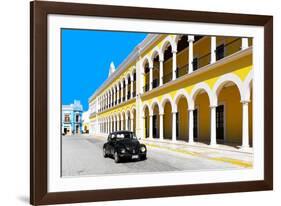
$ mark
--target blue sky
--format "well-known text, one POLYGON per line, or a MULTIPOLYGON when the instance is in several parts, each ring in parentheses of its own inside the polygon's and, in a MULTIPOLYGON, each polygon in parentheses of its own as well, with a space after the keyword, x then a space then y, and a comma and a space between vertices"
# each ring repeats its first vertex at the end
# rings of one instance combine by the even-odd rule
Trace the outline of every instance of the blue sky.
POLYGON ((143 33, 123 32, 98 31, 90 30, 82 30, 62 29, 62 104, 68 104, 72 103, 74 99, 80 100, 84 110, 88 110, 88 99, 91 95, 107 78, 110 64, 112 60, 117 68, 122 61, 128 56, 135 46, 141 42, 145 38, 147 34, 143 33))

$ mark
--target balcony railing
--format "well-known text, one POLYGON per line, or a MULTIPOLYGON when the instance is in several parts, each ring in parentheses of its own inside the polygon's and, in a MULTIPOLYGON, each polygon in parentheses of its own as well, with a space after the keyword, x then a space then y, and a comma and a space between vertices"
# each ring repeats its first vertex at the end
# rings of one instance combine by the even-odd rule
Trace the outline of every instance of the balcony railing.
POLYGON ((164 84, 172 80, 172 72, 169 73, 163 76, 163 84, 164 84))
POLYGON ((128 101, 131 97, 131 95, 130 90, 127 95, 127 99, 128 101))
POLYGON ((210 64, 211 58, 211 53, 206 53, 208 54, 205 54, 199 57, 200 58, 195 58, 192 63, 193 63, 193 69, 194 71, 209 64, 210 64))
POLYGON ((143 88, 144 92, 147 92, 149 89, 149 84, 146 84, 143 88))
POLYGON ((155 88, 159 86, 159 80, 158 79, 154 79, 152 83, 152 88, 155 88))
POLYGON ((125 96, 123 96, 122 101, 123 103, 125 100, 125 96))
POLYGON ((224 45, 224 57, 228 56, 237 52, 241 50, 241 38, 237 38, 237 39, 232 40, 234 41, 228 42, 228 43, 224 45))
POLYGON ((181 77, 182 76, 183 76, 188 73, 188 65, 189 64, 185 65, 179 68, 177 68, 176 73, 177 78, 181 77))
POLYGON ((133 91, 133 97, 137 96, 136 95, 136 91, 133 91))

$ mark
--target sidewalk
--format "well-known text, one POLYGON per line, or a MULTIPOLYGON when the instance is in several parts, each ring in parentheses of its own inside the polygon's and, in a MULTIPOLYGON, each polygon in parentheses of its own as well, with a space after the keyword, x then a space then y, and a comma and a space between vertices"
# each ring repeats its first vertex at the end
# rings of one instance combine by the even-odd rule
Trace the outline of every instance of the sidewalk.
POLYGON ((211 160, 223 162, 232 164, 246 168, 251 168, 253 163, 253 154, 252 149, 250 150, 244 151, 240 149, 235 148, 231 146, 217 144, 215 147, 201 143, 194 142, 192 145, 186 142, 182 141, 172 142, 173 141, 164 140, 142 139, 141 142, 145 144, 147 147, 160 149, 178 153, 181 154, 194 156, 203 158, 211 160))

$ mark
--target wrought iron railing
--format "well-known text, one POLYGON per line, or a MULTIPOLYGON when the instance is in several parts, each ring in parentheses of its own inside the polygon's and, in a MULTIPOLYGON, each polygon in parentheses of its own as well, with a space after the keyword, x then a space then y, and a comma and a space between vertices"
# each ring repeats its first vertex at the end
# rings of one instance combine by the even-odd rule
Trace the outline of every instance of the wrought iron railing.
POLYGON ((163 84, 164 84, 172 80, 172 72, 169 73, 163 76, 163 84))
POLYGON ((176 73, 176 77, 178 78, 182 76, 183 76, 188 73, 188 64, 185 65, 181 67, 177 68, 176 73))
POLYGON ((159 86, 159 79, 154 79, 152 83, 152 88, 155 88, 159 86))
POLYGON ((192 63, 193 63, 193 69, 194 71, 209 64, 210 64, 211 58, 211 53, 206 53, 208 54, 205 54, 199 57, 194 59, 192 63))
POLYGON ((146 92, 149 90, 149 84, 145 84, 147 85, 144 85, 143 89, 145 93, 146 92))
POLYGON ((231 41, 224 45, 224 57, 228 56, 237 52, 241 50, 241 38, 237 38, 235 39, 232 41, 231 41))

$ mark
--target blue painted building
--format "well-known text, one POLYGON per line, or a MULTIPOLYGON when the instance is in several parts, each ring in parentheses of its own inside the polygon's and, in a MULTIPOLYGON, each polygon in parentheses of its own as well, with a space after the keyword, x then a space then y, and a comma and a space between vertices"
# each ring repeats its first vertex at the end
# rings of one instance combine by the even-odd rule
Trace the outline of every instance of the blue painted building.
POLYGON ((81 134, 82 132, 82 118, 83 108, 79 100, 74 100, 74 103, 69 105, 62 105, 62 134, 66 135, 81 134))

